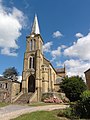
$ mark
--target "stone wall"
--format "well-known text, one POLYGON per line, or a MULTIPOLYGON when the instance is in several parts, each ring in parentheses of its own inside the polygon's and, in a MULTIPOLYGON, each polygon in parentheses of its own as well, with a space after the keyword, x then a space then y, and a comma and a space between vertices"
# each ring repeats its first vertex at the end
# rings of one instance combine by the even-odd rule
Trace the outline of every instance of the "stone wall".
POLYGON ((18 82, 12 82, 12 86, 11 95, 11 99, 12 99, 20 93, 20 83, 18 82))
POLYGON ((1 101, 6 102, 11 102, 12 98, 14 98, 20 91, 20 83, 16 81, 11 81, 13 80, 7 79, 2 77, 2 79, 0 76, 0 102, 3 102, 1 101))

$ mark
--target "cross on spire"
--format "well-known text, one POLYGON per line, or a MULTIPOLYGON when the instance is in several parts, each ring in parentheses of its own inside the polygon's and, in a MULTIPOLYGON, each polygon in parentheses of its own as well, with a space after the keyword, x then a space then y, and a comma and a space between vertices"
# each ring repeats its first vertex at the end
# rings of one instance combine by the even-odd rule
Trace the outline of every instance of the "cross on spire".
POLYGON ((38 21, 36 13, 35 16, 33 24, 31 33, 40 34, 40 31, 38 21))

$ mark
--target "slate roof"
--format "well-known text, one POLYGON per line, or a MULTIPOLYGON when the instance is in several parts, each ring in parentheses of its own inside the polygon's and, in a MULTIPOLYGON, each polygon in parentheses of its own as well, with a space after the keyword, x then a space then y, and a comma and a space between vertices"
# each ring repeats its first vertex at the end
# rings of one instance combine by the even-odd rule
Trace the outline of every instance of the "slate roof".
POLYGON ((65 72, 65 68, 57 68, 55 69, 57 73, 60 73, 65 72))

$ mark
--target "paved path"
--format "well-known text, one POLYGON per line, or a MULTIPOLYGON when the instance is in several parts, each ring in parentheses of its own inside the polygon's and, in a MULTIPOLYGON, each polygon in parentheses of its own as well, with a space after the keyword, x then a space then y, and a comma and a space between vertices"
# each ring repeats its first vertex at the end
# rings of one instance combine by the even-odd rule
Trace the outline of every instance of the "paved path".
POLYGON ((9 120, 13 118, 17 117, 25 113, 28 113, 29 111, 29 113, 34 111, 47 110, 61 109, 63 109, 69 106, 65 105, 52 105, 40 106, 34 107, 28 106, 14 105, 8 105, 8 106, 0 108, 0 120, 9 120))

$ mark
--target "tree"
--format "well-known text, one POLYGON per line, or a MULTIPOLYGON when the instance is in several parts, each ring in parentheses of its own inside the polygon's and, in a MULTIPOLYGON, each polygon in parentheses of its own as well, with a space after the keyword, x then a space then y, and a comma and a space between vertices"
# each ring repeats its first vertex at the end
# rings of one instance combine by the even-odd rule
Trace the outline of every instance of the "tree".
POLYGON ((17 77, 19 73, 18 73, 16 68, 15 67, 11 67, 6 69, 5 70, 3 73, 3 75, 5 78, 14 79, 16 80, 17 77))
POLYGON ((62 90, 66 95, 69 99, 71 101, 76 101, 80 99, 80 97, 81 93, 87 89, 87 88, 82 78, 78 76, 73 76, 75 77, 66 77, 62 82, 60 86, 60 87, 62 90))

